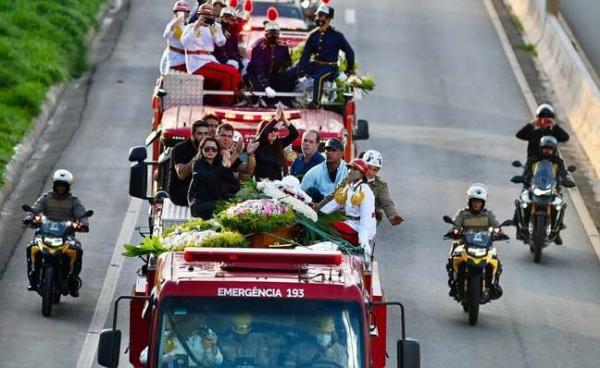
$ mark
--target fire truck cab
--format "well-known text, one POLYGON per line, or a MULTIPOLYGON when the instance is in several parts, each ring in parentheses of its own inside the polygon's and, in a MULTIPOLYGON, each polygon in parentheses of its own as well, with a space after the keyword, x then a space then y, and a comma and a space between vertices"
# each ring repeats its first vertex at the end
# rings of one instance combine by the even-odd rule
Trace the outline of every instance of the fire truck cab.
POLYGON ((306 367, 349 368, 386 367, 387 307, 399 305, 401 314, 401 338, 397 343, 397 367, 419 368, 419 342, 405 337, 403 308, 400 303, 386 302, 379 281, 377 263, 373 264, 372 271, 365 273, 362 258, 333 251, 266 249, 188 248, 183 252, 168 252, 147 263, 138 277, 133 295, 119 297, 115 303, 113 328, 101 331, 97 362, 104 367, 118 367, 122 334, 116 327, 119 301, 128 299, 130 304, 128 349, 129 363, 136 367, 203 367, 202 357, 209 335, 213 336, 215 354, 221 354, 221 361, 210 366, 237 367, 306 367), (342 353, 335 362, 317 354, 317 337, 321 321, 329 322, 330 347, 342 353), (238 321, 244 319, 245 327, 240 334, 238 321), (252 351, 244 356, 239 351, 252 351))

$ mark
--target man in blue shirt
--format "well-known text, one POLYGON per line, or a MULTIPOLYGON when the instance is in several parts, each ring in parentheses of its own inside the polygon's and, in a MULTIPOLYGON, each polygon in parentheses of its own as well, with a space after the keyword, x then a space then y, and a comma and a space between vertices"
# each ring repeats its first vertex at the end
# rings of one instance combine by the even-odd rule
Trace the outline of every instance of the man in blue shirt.
POLYGON ((318 9, 316 15, 316 22, 317 28, 310 35, 307 40, 300 60, 295 70, 298 77, 309 76, 313 78, 314 84, 312 101, 309 107, 318 107, 320 103, 322 95, 323 85, 325 81, 332 81, 336 79, 339 74, 338 63, 338 59, 339 51, 343 51, 347 62, 347 68, 345 72, 348 76, 354 74, 354 51, 341 32, 334 29, 331 25, 334 9, 326 5, 321 5, 318 9))
POLYGON ((320 134, 315 130, 311 129, 304 132, 302 139, 302 154, 295 159, 291 165, 290 170, 290 174, 297 177, 301 181, 303 176, 313 167, 325 161, 325 157, 318 152, 320 140, 320 134))
POLYGON ((342 159, 344 155, 344 144, 337 139, 333 138, 328 140, 325 146, 326 156, 326 161, 317 165, 308 171, 303 178, 301 184, 301 189, 311 196, 315 203, 322 201, 324 197, 334 192, 338 184, 346 177, 348 170, 345 161, 342 159))

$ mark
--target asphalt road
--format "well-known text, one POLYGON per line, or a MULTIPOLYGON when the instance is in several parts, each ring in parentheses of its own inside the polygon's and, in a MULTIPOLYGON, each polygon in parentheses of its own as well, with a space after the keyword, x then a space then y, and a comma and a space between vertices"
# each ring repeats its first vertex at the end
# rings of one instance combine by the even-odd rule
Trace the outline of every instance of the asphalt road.
POLYGON ((600 14, 600 4, 598 1, 588 0, 568 1, 564 0, 560 4, 560 9, 561 13, 566 20, 571 29, 597 74, 600 74, 600 46, 596 40, 599 34, 598 21, 600 14))
MULTIPOLYGON (((600 267, 572 206, 568 211, 564 236, 565 246, 548 248, 540 265, 535 265, 526 247, 515 241, 498 245, 505 270, 502 281, 505 293, 502 299, 482 307, 479 326, 470 327, 460 306, 447 296, 445 265, 449 243, 441 238, 446 229, 440 218, 465 205, 465 189, 476 180, 487 184, 492 192, 488 205, 501 220, 512 216, 512 202, 519 189, 507 180, 515 173, 509 162, 523 158, 526 145, 511 138, 529 114, 483 4, 467 0, 444 2, 436 0, 382 0, 375 2, 348 0, 339 5, 336 22, 356 48, 362 71, 374 74, 378 82, 377 91, 360 103, 360 117, 370 120, 372 139, 360 148, 376 148, 384 152, 384 175, 406 223, 395 229, 384 223, 379 229, 377 250, 388 300, 398 300, 406 304, 408 333, 422 342, 422 367, 598 367, 600 332, 600 267), (344 24, 343 8, 356 9, 356 24, 344 24)), ((142 143, 150 123, 149 98, 164 44, 161 39, 162 27, 169 17, 168 5, 158 0, 132 0, 132 9, 111 57, 97 68, 87 100, 81 126, 60 157, 57 167, 70 168, 77 176, 75 190, 96 213, 90 233, 81 237, 84 244, 84 287, 78 300, 66 298, 50 320, 40 316, 40 297, 25 291, 24 251, 18 250, 10 261, 0 285, 5 294, 0 300, 0 365, 10 367, 72 367, 76 365, 110 261, 129 202, 127 195, 127 149, 142 143)), ((136 261, 125 262, 116 292, 126 295, 135 276, 136 261)), ((19 249, 24 249, 29 233, 20 240, 19 249)), ((391 330, 391 340, 398 337, 399 328, 391 330)), ((144 224, 144 209, 138 218, 138 224, 144 224)))

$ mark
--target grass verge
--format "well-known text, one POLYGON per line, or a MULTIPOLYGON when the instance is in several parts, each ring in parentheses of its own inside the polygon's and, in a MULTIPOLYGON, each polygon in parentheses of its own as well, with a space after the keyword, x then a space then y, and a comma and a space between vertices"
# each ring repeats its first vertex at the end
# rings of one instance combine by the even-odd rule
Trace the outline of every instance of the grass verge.
POLYGON ((5 166, 13 156, 14 148, 29 130, 33 120, 39 113, 50 87, 71 77, 78 77, 85 71, 87 50, 86 37, 90 28, 95 26, 95 18, 104 0, 0 0, 0 185, 3 184, 5 166))

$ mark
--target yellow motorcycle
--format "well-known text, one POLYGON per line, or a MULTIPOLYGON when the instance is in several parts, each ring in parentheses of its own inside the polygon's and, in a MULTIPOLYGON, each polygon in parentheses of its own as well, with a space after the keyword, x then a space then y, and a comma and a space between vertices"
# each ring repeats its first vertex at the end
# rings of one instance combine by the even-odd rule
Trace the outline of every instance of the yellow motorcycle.
MULTIPOLYGON (((30 256, 33 268, 35 267, 37 276, 32 285, 42 298, 42 313, 46 318, 51 315, 53 304, 59 303, 62 295, 67 295, 71 292, 68 278, 77 256, 78 241, 74 237, 74 232, 87 232, 87 226, 82 225, 79 220, 67 221, 54 221, 38 214, 26 223, 32 228, 37 229, 30 247, 30 256)), ((86 211, 83 217, 92 217, 93 211, 86 211)), ((27 212, 33 212, 30 206, 24 205, 23 209, 27 212)))
POLYGON ((493 241, 508 240, 508 236, 501 231, 501 226, 508 226, 512 224, 511 220, 504 221, 499 227, 489 229, 484 231, 463 229, 459 224, 455 224, 449 216, 444 216, 442 220, 456 227, 443 237, 454 241, 447 268, 449 276, 450 295, 463 306, 464 311, 468 313, 469 325, 476 325, 478 320, 479 306, 501 297, 502 291, 499 285, 499 277, 502 271, 502 267, 497 255, 496 249, 493 245, 493 241))

